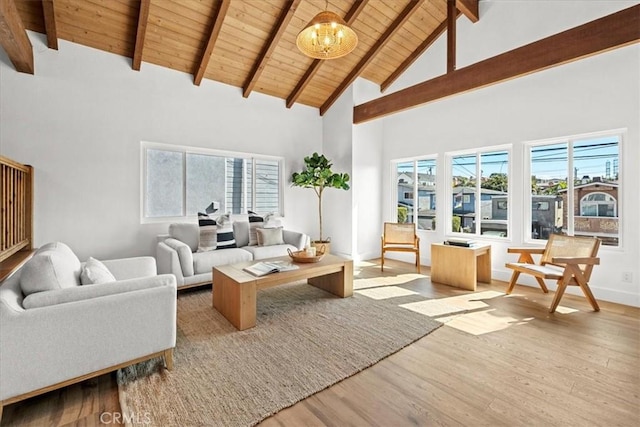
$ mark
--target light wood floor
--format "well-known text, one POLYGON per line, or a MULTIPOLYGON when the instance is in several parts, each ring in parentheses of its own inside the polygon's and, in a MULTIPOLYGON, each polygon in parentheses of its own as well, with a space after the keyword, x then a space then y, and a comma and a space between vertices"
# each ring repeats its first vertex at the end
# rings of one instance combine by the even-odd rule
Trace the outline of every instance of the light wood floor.
MULTIPOLYGON (((376 285, 377 297, 391 296, 400 291, 410 290, 439 300, 437 305, 426 308, 428 314, 447 322, 443 327, 370 368, 294 405, 265 420, 261 426, 537 426, 635 426, 640 418, 640 309, 600 301, 601 312, 593 312, 584 298, 566 295, 561 302, 561 312, 551 315, 547 311, 554 293, 545 295, 537 288, 518 286, 512 296, 502 295, 505 283, 480 284, 475 294, 419 278, 411 265, 386 260, 384 275, 380 274, 379 266, 371 265, 356 268, 356 288, 364 283, 376 285)), ((73 386, 6 407, 1 425, 33 426, 100 425, 100 414, 120 411, 114 375, 106 375, 92 381, 73 386)), ((110 415, 102 419, 112 421, 110 415)))

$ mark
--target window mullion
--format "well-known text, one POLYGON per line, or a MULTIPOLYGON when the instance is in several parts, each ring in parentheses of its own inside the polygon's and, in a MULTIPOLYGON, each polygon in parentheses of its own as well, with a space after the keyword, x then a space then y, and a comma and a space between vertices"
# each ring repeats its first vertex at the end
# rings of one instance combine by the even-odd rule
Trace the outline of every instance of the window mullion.
POLYGON ((242 174, 241 178, 242 182, 242 205, 240 211, 241 213, 244 209, 245 212, 248 211, 247 194, 247 183, 246 174, 248 163, 248 159, 244 158, 243 161, 242 174))
POLYGON ((413 173, 414 177, 412 198, 413 200, 413 223, 416 224, 416 228, 417 230, 419 208, 418 203, 418 184, 419 186, 418 177, 418 164, 417 160, 413 160, 413 173))
POLYGON ((182 216, 185 217, 187 216, 187 178, 187 173, 186 158, 187 154, 186 151, 182 151, 182 175, 183 179, 182 186, 182 216))
POLYGON ((574 167, 573 142, 571 139, 568 143, 567 152, 568 150, 568 159, 567 169, 568 167, 567 186, 567 234, 573 237, 575 229, 574 224, 575 213, 574 186, 574 173, 575 175, 574 167))
POLYGON ((256 208, 256 204, 257 196, 256 198, 257 187, 256 174, 257 162, 255 158, 254 158, 250 160, 252 161, 251 177, 251 186, 252 184, 251 199, 252 197, 251 204, 252 208, 255 212, 256 208))
POLYGON ((142 196, 142 217, 143 219, 148 217, 148 173, 149 175, 147 158, 148 154, 148 148, 144 146, 143 150, 143 154, 142 158, 143 166, 142 173, 143 177, 142 189, 143 191, 142 196))
POLYGON ((481 230, 481 223, 482 215, 481 208, 482 204, 481 202, 482 194, 481 189, 482 171, 481 158, 481 154, 479 151, 476 155, 476 187, 475 210, 476 214, 475 219, 476 221, 474 233, 475 235, 479 235, 481 230))

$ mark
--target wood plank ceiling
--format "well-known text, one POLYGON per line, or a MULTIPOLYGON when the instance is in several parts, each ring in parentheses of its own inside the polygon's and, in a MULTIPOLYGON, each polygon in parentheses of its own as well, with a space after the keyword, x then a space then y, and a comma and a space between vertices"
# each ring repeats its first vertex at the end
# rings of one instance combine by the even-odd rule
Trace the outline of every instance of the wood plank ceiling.
MULTIPOLYGON (((26 29, 45 34, 50 48, 57 49, 58 38, 116 54, 132 58, 132 69, 144 71, 144 63, 150 63, 191 74, 197 86, 205 78, 241 88, 245 97, 254 91, 285 99, 287 108, 297 103, 319 108, 322 115, 358 76, 379 84, 384 91, 447 27, 447 2, 451 0, 330 0, 327 5, 324 0, 1 0, 15 3, 15 8, 26 29), (345 18, 358 34, 359 44, 353 52, 342 58, 322 61, 309 58, 298 51, 295 42, 296 36, 306 23, 325 7, 345 18)), ((457 9, 474 22, 478 20, 478 0, 456 0, 457 9)))

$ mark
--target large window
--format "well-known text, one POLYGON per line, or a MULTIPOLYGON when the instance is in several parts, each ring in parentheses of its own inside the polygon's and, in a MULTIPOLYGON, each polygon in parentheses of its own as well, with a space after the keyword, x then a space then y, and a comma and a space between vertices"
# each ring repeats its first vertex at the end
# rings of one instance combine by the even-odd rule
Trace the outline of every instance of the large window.
POLYGON ((245 213, 249 210, 262 214, 273 212, 282 213, 281 204, 282 182, 281 176, 282 159, 239 154, 229 155, 211 150, 190 150, 189 148, 147 143, 143 143, 143 217, 147 219, 174 218, 194 215, 205 210, 213 202, 221 213, 245 213))
POLYGON ((396 213, 398 222, 417 223, 417 228, 424 230, 435 230, 436 200, 436 159, 431 158, 398 162, 395 165, 395 180, 397 187, 397 211, 396 213))
POLYGON ((509 151, 505 149, 496 150, 480 151, 451 156, 450 166, 451 170, 451 218, 450 231, 499 237, 508 237, 508 218, 509 192, 508 184, 509 162, 509 151))
POLYGON ((532 240, 546 240, 551 233, 594 236, 599 237, 604 245, 619 246, 619 197, 620 175, 619 166, 621 134, 604 134, 585 137, 567 138, 563 140, 530 144, 528 150, 530 162, 531 183, 530 190, 531 210, 528 230, 532 240), (546 205, 547 209, 539 208, 546 205))

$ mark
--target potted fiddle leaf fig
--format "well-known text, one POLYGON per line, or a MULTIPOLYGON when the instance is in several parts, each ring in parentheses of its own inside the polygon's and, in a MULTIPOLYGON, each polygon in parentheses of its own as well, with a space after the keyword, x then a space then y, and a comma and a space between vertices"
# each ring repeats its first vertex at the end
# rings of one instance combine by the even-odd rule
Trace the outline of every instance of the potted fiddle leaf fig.
POLYGON ((300 172, 294 172, 292 175, 292 185, 304 188, 312 188, 315 192, 318 198, 319 230, 319 239, 311 242, 315 247, 325 246, 325 252, 329 253, 330 239, 326 239, 323 235, 322 202, 322 198, 324 190, 330 188, 349 190, 348 182, 350 178, 347 173, 336 173, 331 170, 332 164, 325 156, 314 152, 313 155, 304 158, 305 168, 300 172))

